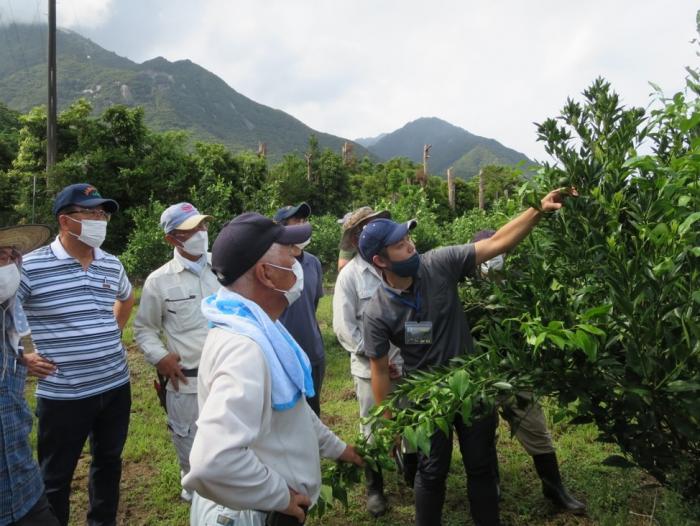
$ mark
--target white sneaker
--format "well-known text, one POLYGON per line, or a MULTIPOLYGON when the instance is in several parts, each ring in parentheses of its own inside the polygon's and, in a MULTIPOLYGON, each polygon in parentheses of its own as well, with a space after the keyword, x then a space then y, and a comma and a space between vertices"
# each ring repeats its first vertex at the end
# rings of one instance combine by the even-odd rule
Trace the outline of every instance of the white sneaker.
POLYGON ((188 503, 191 503, 193 498, 193 493, 184 488, 181 491, 180 495, 180 499, 188 503))

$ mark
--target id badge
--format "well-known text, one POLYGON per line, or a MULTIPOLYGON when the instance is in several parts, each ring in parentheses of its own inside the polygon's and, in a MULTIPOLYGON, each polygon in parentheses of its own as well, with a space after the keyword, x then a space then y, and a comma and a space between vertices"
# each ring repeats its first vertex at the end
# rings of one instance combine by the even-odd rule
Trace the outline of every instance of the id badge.
POLYGON ((417 345, 432 344, 432 322, 428 321, 417 322, 413 321, 407 321, 405 324, 405 343, 411 345, 417 345))

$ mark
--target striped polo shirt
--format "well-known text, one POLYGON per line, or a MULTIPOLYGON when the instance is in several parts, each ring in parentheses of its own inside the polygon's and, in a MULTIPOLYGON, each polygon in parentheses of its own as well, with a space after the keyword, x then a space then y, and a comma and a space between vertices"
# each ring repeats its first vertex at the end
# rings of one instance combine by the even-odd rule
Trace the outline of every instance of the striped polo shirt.
POLYGON ((121 333, 113 313, 115 301, 129 299, 132 289, 123 266, 117 258, 99 249, 94 249, 94 258, 87 270, 74 258, 67 253, 58 238, 50 245, 37 249, 23 258, 22 278, 18 295, 23 304, 37 351, 57 365, 57 372, 38 382, 36 396, 52 399, 79 399, 99 394, 127 383, 129 376, 125 350, 121 340, 121 333))

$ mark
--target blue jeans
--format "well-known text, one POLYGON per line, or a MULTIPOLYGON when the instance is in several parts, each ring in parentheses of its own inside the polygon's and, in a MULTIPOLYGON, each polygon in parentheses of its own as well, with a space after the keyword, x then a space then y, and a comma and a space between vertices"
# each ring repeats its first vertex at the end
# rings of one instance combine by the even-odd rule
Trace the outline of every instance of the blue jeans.
POLYGON ((90 465, 88 486, 89 502, 87 521, 88 526, 102 526, 115 525, 119 499, 119 487, 122 465, 121 455, 127 436, 131 403, 130 384, 124 385, 92 397, 74 400, 55 400, 37 397, 38 434, 38 458, 48 499, 61 525, 67 526, 69 517, 69 501, 71 481, 85 442, 89 437, 92 460, 90 465))
POLYGON ((453 430, 457 433, 464 468, 467 475, 467 489, 471 512, 474 522, 480 526, 496 526, 500 525, 497 490, 497 484, 492 462, 495 446, 494 442, 497 417, 495 412, 486 417, 475 421, 469 426, 465 425, 460 414, 456 416, 448 437, 438 429, 431 438, 431 447, 430 456, 418 451, 418 470, 415 478, 416 526, 440 526, 445 495, 446 481, 452 456, 453 430))

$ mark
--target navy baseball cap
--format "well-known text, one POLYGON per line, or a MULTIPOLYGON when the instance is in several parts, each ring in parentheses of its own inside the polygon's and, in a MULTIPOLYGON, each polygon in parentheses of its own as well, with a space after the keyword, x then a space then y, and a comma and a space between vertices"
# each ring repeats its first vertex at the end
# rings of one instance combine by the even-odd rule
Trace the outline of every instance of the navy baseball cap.
POLYGON ((77 183, 66 187, 58 193, 54 201, 52 209, 53 215, 57 215, 63 209, 69 206, 79 206, 87 208, 92 208, 102 205, 106 211, 111 214, 115 213, 119 210, 119 206, 117 202, 111 199, 105 199, 94 186, 86 183, 77 183))
POLYGON ((312 226, 308 223, 290 226, 283 226, 260 214, 253 212, 248 212, 238 216, 226 224, 219 233, 212 246, 212 269, 220 283, 225 286, 234 282, 252 267, 267 251, 273 243, 288 245, 301 243, 310 238, 312 226))
POLYGON ((373 256, 377 254, 384 248, 400 241, 406 236, 409 231, 416 227, 417 223, 414 219, 408 221, 404 223, 397 223, 389 219, 382 218, 376 219, 365 225, 360 235, 358 248, 361 256, 367 262, 372 263, 373 256))
POLYGON ((291 205, 280 208, 273 216, 273 220, 278 223, 289 219, 295 216, 302 218, 308 218, 311 214, 311 208, 305 201, 295 206, 291 205))

